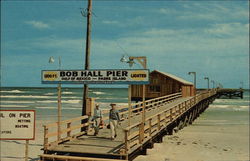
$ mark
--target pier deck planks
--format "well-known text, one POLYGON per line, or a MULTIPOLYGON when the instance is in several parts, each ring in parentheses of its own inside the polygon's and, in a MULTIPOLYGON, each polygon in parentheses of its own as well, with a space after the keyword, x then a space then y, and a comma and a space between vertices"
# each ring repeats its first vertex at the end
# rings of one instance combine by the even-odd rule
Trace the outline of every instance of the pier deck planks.
MULTIPOLYGON (((128 126, 128 120, 126 120, 122 122, 121 127, 118 128, 118 134, 116 139, 112 141, 111 140, 110 138, 111 134, 110 130, 105 128, 100 130, 98 135, 97 136, 89 135, 85 135, 75 139, 63 143, 58 145, 49 147, 48 151, 61 152, 90 154, 94 154, 113 155, 117 155, 122 156, 119 153, 120 148, 124 145, 124 134, 122 129, 128 126)), ((189 99, 191 97, 187 97, 185 98, 179 98, 174 101, 165 105, 146 112, 146 118, 152 116, 157 113, 161 111, 165 110, 174 106, 181 102, 183 102, 189 99)), ((141 115, 136 115, 138 116, 134 116, 131 120, 131 124, 133 124, 141 121, 141 115)))

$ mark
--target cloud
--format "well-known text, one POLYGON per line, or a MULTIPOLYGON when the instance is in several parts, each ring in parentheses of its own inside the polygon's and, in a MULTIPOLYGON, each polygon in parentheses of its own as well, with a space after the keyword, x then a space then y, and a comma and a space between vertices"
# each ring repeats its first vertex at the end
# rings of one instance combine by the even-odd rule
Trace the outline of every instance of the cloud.
POLYGON ((212 14, 210 13, 211 14, 202 13, 196 14, 198 13, 189 12, 181 16, 178 16, 178 19, 185 19, 200 20, 218 20, 218 19, 217 15, 212 14))
POLYGON ((158 13, 165 14, 169 14, 176 13, 176 10, 171 9, 167 8, 159 8, 161 9, 157 10, 158 13))
POLYGON ((41 21, 26 21, 25 23, 30 25, 35 28, 40 29, 46 29, 51 27, 47 24, 41 21))
POLYGON ((212 25, 212 27, 204 31, 208 34, 219 36, 229 36, 244 35, 248 34, 247 31, 249 31, 249 24, 235 23, 228 23, 224 24, 216 24, 212 25))
POLYGON ((103 20, 102 23, 105 24, 119 24, 119 22, 117 21, 111 20, 113 21, 107 20, 103 20))
POLYGON ((249 12, 246 4, 246 7, 238 6, 238 2, 233 3, 225 2, 219 2, 215 1, 217 2, 208 2, 183 4, 182 7, 189 10, 186 10, 182 11, 180 16, 177 16, 177 19, 182 20, 198 20, 205 21, 203 20, 213 21, 217 21, 222 22, 222 21, 226 22, 231 21, 233 20, 238 21, 245 19, 249 17, 249 12))

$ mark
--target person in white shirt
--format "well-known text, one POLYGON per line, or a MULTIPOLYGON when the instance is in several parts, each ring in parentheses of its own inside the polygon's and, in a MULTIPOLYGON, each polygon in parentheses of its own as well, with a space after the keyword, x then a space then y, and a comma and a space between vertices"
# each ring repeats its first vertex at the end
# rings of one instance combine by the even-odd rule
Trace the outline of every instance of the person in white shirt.
POLYGON ((99 131, 99 127, 102 120, 102 113, 99 107, 99 104, 96 104, 94 111, 93 119, 94 123, 93 125, 94 127, 94 132, 95 130, 94 135, 97 135, 99 131))

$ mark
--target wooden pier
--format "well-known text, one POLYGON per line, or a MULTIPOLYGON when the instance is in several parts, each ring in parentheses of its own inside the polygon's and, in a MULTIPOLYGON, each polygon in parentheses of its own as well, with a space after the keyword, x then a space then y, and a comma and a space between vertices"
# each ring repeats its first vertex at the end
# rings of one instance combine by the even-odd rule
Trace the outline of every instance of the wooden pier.
POLYGON ((217 93, 219 98, 222 97, 231 98, 235 97, 239 97, 239 98, 243 99, 243 94, 244 92, 242 88, 238 89, 218 89, 217 93))
MULTIPOLYGON (((92 135, 90 129, 87 136, 85 132, 80 132, 81 127, 88 127, 92 124, 90 121, 84 124, 81 124, 81 120, 88 119, 88 116, 83 116, 61 122, 61 130, 58 134, 57 128, 58 122, 55 123, 44 125, 44 153, 39 157, 43 161, 53 161, 57 160, 64 161, 76 161, 74 160, 83 161, 103 161, 132 160, 139 155, 145 155, 148 148, 153 148, 154 143, 162 142, 163 135, 172 135, 173 130, 177 131, 190 124, 200 115, 217 96, 217 92, 216 88, 211 90, 201 92, 192 97, 181 97, 181 93, 177 93, 149 100, 146 101, 146 113, 145 126, 141 123, 143 103, 141 102, 134 104, 133 103, 131 125, 128 127, 128 116, 129 112, 126 107, 120 109, 120 115, 123 120, 120 127, 118 129, 118 136, 115 140, 111 141, 110 136, 110 130, 106 128, 101 129, 97 136, 92 135)), ((107 120, 108 109, 107 111, 103 111, 105 118, 103 119, 107 120)))

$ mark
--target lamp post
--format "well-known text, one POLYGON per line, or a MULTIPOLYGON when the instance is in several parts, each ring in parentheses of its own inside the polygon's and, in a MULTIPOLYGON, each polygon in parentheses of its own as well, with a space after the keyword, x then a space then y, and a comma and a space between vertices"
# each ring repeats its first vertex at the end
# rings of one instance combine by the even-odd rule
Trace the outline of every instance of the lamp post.
POLYGON ((213 80, 211 80, 212 85, 213 83, 213 88, 215 88, 215 81, 213 80))
MULTIPOLYGON (((130 67, 132 67, 135 62, 133 61, 136 60, 141 64, 144 69, 148 68, 147 67, 147 60, 145 56, 137 57, 135 57, 129 56, 129 60, 126 59, 125 56, 124 54, 123 56, 120 60, 121 62, 125 62, 129 64, 130 67)), ((143 92, 142 99, 143 103, 142 120, 143 129, 144 129, 145 119, 145 85, 141 86, 143 87, 143 92)), ((129 111, 129 118, 128 116, 129 120, 128 123, 130 127, 131 117, 131 85, 129 85, 129 91, 128 89, 129 95, 128 101, 129 111)))
POLYGON ((208 87, 207 87, 209 91, 209 77, 205 77, 203 78, 208 81, 207 82, 208 87))
MULTIPOLYGON (((57 125, 58 123, 57 136, 57 140, 60 140, 61 136, 60 132, 61 130, 61 118, 62 114, 61 109, 61 83, 58 83, 57 89, 58 97, 58 101, 57 99, 58 105, 58 120, 57 125)), ((61 70, 61 57, 59 57, 58 60, 59 66, 59 70, 61 70)), ((49 63, 54 63, 54 58, 52 57, 49 58, 49 63)))
POLYGON ((193 74, 194 78, 194 85, 196 89, 196 72, 188 72, 189 75, 193 74))

